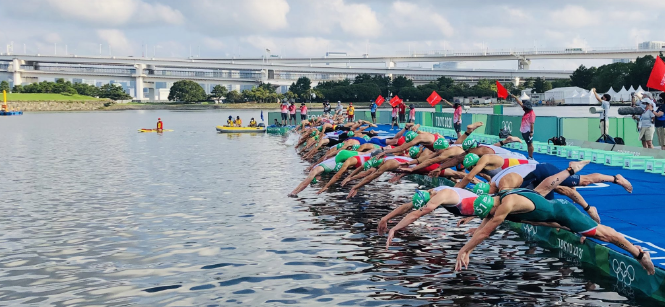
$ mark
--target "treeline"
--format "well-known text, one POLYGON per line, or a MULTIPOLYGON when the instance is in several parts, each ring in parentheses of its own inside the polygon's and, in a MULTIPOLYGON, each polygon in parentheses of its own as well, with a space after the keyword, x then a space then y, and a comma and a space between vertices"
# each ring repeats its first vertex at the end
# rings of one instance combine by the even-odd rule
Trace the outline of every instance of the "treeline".
MULTIPOLYGON (((610 87, 617 91, 624 87, 628 90, 632 85, 636 88, 640 86, 646 90, 646 86, 650 74, 655 62, 655 58, 650 55, 639 57, 633 62, 625 63, 616 63, 608 64, 597 67, 586 67, 582 65, 574 71, 570 78, 572 86, 580 87, 589 90, 595 87, 600 93, 609 91, 610 87)), ((665 59, 662 53, 660 55, 661 59, 665 59)))
MULTIPOLYGON (((122 86, 111 84, 106 84, 99 87, 83 83, 72 83, 61 78, 60 78, 53 82, 45 81, 24 85, 15 85, 10 92, 15 93, 53 93, 67 95, 81 95, 93 97, 106 98, 114 100, 127 100, 133 98, 125 92, 122 86)), ((9 85, 5 80, 0 83, 0 89, 8 89, 9 85)))

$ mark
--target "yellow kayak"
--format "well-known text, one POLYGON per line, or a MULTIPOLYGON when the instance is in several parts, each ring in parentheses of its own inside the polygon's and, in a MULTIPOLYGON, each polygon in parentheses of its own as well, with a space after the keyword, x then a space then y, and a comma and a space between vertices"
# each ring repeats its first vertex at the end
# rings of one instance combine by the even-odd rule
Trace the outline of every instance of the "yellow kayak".
MULTIPOLYGON (((157 129, 147 129, 143 128, 145 129, 139 129, 138 132, 142 133, 157 132, 157 129)), ((163 129, 162 132, 171 132, 175 130, 166 129, 163 129)))
POLYGON ((221 133, 262 133, 266 131, 266 127, 234 127, 218 126, 217 125, 216 130, 221 133))

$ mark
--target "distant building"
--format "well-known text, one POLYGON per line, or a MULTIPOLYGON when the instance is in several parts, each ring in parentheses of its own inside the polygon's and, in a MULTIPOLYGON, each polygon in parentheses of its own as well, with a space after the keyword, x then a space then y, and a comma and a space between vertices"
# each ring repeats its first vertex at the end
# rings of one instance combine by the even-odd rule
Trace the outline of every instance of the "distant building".
POLYGON ((628 63, 632 62, 631 59, 627 59, 623 58, 625 59, 614 59, 613 58, 612 63, 628 63))
POLYGON ((639 50, 643 50, 647 49, 649 50, 660 49, 665 49, 665 41, 646 41, 639 44, 638 43, 638 48, 639 50))
POLYGON ((434 64, 433 67, 434 69, 438 69, 451 70, 462 68, 459 66, 461 66, 459 62, 439 62, 441 63, 434 64))

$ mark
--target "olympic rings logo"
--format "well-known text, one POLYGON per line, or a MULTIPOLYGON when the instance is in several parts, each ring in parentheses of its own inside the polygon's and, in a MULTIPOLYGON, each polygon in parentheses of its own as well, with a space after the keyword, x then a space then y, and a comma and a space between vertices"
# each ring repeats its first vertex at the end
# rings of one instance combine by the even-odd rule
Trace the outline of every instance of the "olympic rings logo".
POLYGON ((612 259, 612 269, 616 276, 618 281, 630 286, 632 282, 635 278, 635 268, 631 265, 627 265, 624 261, 619 261, 616 259, 612 259))

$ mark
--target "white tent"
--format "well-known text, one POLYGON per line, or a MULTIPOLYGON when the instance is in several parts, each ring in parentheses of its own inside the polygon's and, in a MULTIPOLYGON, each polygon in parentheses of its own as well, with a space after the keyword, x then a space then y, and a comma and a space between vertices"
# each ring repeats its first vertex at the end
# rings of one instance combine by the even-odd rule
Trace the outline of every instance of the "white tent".
POLYGON ((579 104, 588 105, 597 103, 597 100, 595 99, 595 95, 594 95, 590 92, 583 92, 577 99, 577 104, 579 104))
POLYGON ((636 93, 643 93, 645 92, 641 86, 642 85, 639 85, 636 91, 636 93))
POLYGON ((625 87, 621 87, 623 88, 617 93, 617 96, 615 96, 615 100, 613 101, 630 101, 630 95, 628 91, 625 87))
POLYGON ((518 98, 523 101, 524 100, 528 100, 531 98, 525 93, 527 92, 522 92, 522 95, 518 98))
POLYGON ((627 90, 628 92, 628 96, 630 100, 630 95, 631 93, 635 93, 636 91, 636 90, 631 84, 631 87, 627 90))
POLYGON ((606 94, 609 94, 611 98, 610 101, 614 101, 614 95, 615 97, 617 93, 614 91, 612 87, 610 87, 610 88, 607 92, 606 94))
POLYGON ((581 91, 583 91, 583 89, 578 87, 563 87, 561 88, 555 88, 544 93, 545 95, 544 100, 549 101, 561 102, 565 100, 567 98, 572 97, 573 93, 581 91))
POLYGON ((571 95, 565 98, 564 101, 565 104, 576 104, 577 96, 578 98, 579 94, 577 91, 578 90, 574 90, 571 95))

